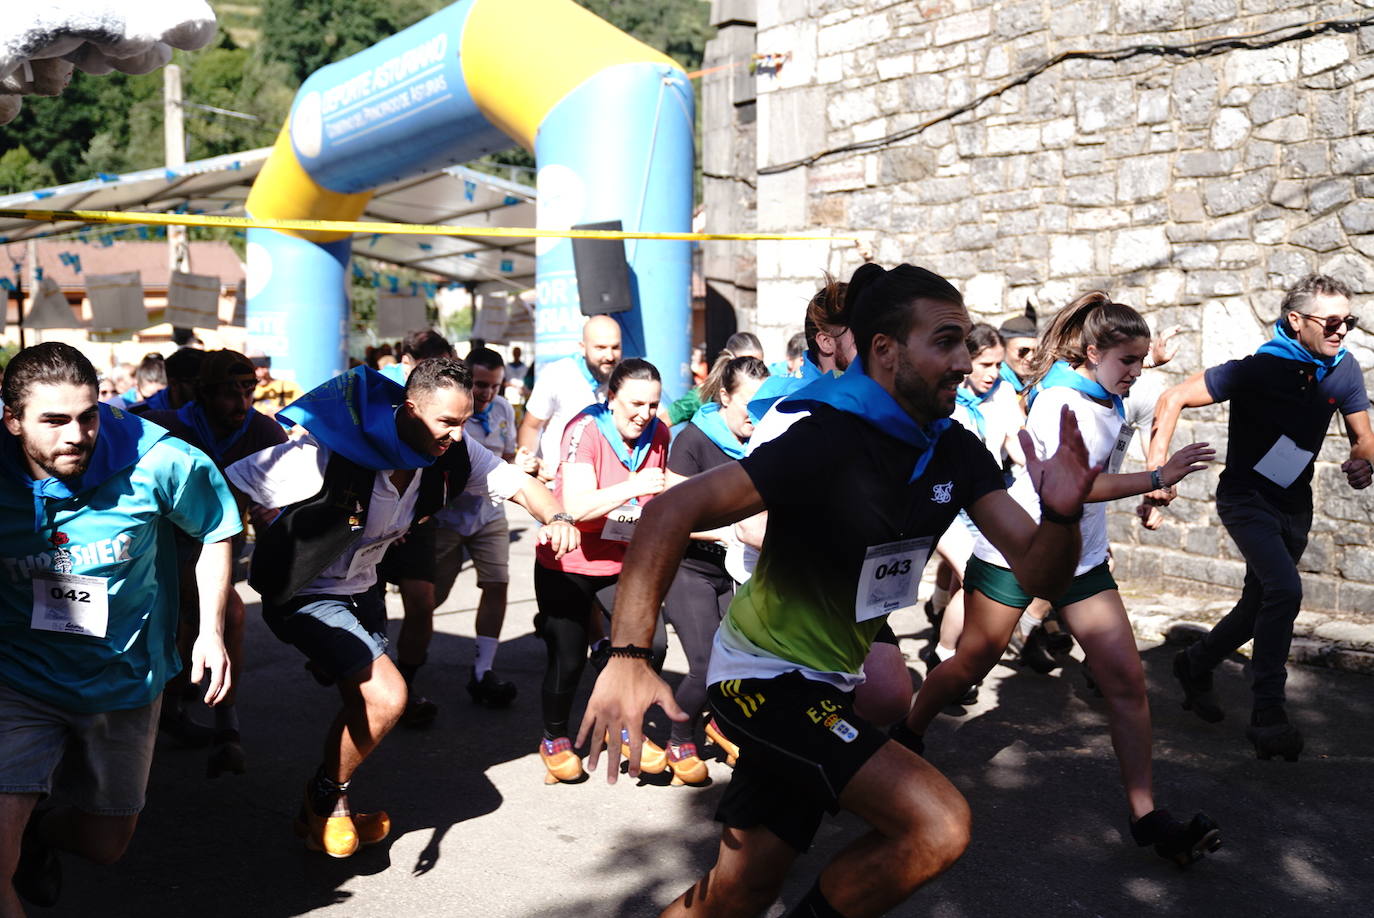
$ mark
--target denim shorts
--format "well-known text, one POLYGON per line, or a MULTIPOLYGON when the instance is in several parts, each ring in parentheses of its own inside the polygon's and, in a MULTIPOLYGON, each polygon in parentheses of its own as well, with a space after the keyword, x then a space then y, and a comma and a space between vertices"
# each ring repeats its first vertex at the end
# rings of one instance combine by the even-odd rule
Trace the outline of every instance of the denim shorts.
POLYGON ((93 714, 71 712, 0 684, 0 794, 38 794, 44 796, 54 793, 54 785, 64 801, 85 812, 103 816, 129 816, 142 811, 157 729, 162 695, 143 707, 93 714))
POLYGON ((296 647, 320 670, 337 681, 358 672, 385 653, 388 645, 384 584, 380 581, 365 593, 350 596, 311 594, 297 596, 284 606, 263 605, 263 619, 279 639, 296 647))

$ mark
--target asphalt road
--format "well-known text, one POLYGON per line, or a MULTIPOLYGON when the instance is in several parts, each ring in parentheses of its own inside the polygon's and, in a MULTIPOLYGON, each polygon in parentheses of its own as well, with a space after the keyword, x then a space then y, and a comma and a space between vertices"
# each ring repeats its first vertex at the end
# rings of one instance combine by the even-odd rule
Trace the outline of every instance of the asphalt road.
MULTIPOLYGON (((533 598, 528 520, 515 511, 511 601, 498 668, 522 693, 511 710, 489 711, 471 704, 463 690, 470 664, 476 591, 468 569, 441 613, 420 688, 441 705, 439 720, 429 731, 396 730, 356 777, 352 799, 358 809, 387 808, 396 827, 388 842, 341 861, 307 851, 289 829, 303 782, 318 762, 323 726, 337 708, 335 695, 312 682, 295 650, 277 643, 250 604, 249 650, 240 706, 250 771, 243 777, 204 778, 204 754, 160 741, 139 832, 123 862, 102 868, 65 858, 66 884, 60 907, 31 914, 60 916, 397 916, 644 916, 656 914, 710 864, 718 831, 710 819, 730 769, 712 764, 713 785, 699 789, 597 776, 581 785, 544 786, 536 751, 543 645, 532 635, 533 598)), ((1309 739, 1300 762, 1258 762, 1243 738, 1248 695, 1240 662, 1225 664, 1218 687, 1231 715, 1220 725, 1206 725, 1179 707, 1169 670, 1173 647, 1142 645, 1154 710, 1157 800, 1182 815, 1202 808, 1223 827, 1224 848, 1185 872, 1132 845, 1102 704, 1087 691, 1077 662, 1046 678, 999 665, 975 708, 945 715, 928 737, 928 755, 967 795, 974 812, 974 841, 959 864, 891 914, 943 918, 997 915, 1094 916, 1155 915, 1264 916, 1368 914, 1374 895, 1374 730, 1374 681, 1363 675, 1295 666, 1290 675, 1290 713, 1309 739)), ((811 853, 800 859, 781 900, 790 906, 806 890, 828 857, 863 830, 856 818, 841 816, 824 824, 811 853)), ((922 668, 915 655, 930 635, 919 611, 893 617, 916 680, 922 668)), ((683 660, 674 643, 668 675, 683 673, 683 660)))

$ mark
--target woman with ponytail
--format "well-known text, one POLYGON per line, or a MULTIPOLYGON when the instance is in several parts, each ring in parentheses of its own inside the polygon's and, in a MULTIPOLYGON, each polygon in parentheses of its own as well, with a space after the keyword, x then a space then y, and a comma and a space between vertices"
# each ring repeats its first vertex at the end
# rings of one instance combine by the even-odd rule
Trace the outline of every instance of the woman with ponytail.
POLYGON ((729 337, 703 381, 680 398, 671 403, 666 410, 668 425, 674 426, 692 418, 699 408, 716 400, 725 366, 736 358, 748 356, 762 359, 763 347, 758 337, 749 332, 736 332, 729 337))
MULTIPOLYGON (((702 784, 708 777, 706 765, 698 755, 695 733, 707 701, 706 676, 714 634, 733 597, 735 583, 725 568, 726 544, 731 538, 729 528, 694 534, 664 602, 664 618, 673 626, 688 661, 690 671, 677 686, 675 700, 691 719, 673 723, 667 757, 674 784, 702 784)), ((670 447, 666 480, 669 488, 716 467, 743 458, 753 427, 747 404, 770 373, 766 364, 758 357, 744 356, 728 360, 721 371, 714 399, 698 410, 670 447)), ((737 751, 730 743, 722 743, 718 726, 708 725, 707 734, 729 757, 737 751)))
MULTIPOLYGON (((1202 470, 1215 454, 1206 442, 1183 447, 1158 468, 1136 473, 1118 473, 1132 430, 1124 425, 1123 399, 1138 378, 1150 349, 1151 333, 1143 318, 1133 308, 1113 302, 1104 292, 1090 292, 1060 311, 1044 334, 1027 385, 1029 410, 1023 442, 1028 456, 1043 458, 1058 449, 1061 412, 1066 408, 1074 415, 1089 452, 1089 461, 1103 469, 1090 490, 1081 523, 1081 553, 1072 584, 1052 601, 1080 644, 1108 707, 1110 731, 1128 801, 1132 836, 1139 846, 1154 845, 1159 855, 1185 865, 1220 845, 1219 828, 1201 812, 1185 824, 1155 806, 1152 782, 1152 730, 1143 669, 1120 593, 1109 569, 1105 502, 1171 487, 1191 473, 1202 470)), ((989 672, 1008 644, 1014 627, 1033 596, 1022 587, 999 551, 980 533, 965 574, 965 625, 955 654, 930 672, 901 731, 909 742, 917 743, 936 714, 989 672)), ((1019 470, 1009 493, 1032 517, 1042 517, 1037 485, 1029 465, 1019 470)))

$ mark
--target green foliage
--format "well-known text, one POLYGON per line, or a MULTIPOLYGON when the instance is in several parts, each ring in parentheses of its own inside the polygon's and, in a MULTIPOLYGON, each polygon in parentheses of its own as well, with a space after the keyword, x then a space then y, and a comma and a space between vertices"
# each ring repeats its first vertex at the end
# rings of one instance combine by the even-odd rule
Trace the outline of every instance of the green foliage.
POLYGON ((690 72, 699 68, 703 59, 705 42, 711 37, 708 5, 700 0, 575 0, 582 6, 648 45, 666 53, 690 72))
MULTIPOLYGON (((188 161, 271 144, 283 123, 299 83, 316 69, 362 50, 448 5, 451 0, 263 0, 255 19, 252 6, 234 5, 222 19, 220 37, 211 47, 194 53, 177 52, 175 62, 183 68, 183 96, 186 101, 252 115, 256 121, 217 114, 188 105, 184 112, 188 161), (244 40, 258 39, 251 48, 238 45, 229 32, 244 40)), ((21 114, 0 133, 0 192, 28 189, 158 166, 163 162, 162 71, 136 76, 115 73, 94 77, 77 71, 65 93, 55 98, 26 97, 21 114)), ((700 0, 577 0, 580 4, 640 40, 669 54, 689 71, 700 67, 709 32, 708 5, 700 0)), ((533 157, 524 150, 514 149, 488 157, 478 166, 504 175, 503 163, 533 168, 533 157)), ((511 35, 512 48, 517 51, 520 35, 511 35)))
POLYGON ((54 177, 51 169, 44 163, 34 158, 27 148, 21 145, 0 154, 0 194, 5 194, 44 187, 54 183, 54 177))
POLYGON ((447 0, 265 0, 262 7, 261 50, 266 59, 287 63, 295 86, 299 86, 313 72, 326 65, 350 56, 403 29, 447 5, 447 0))

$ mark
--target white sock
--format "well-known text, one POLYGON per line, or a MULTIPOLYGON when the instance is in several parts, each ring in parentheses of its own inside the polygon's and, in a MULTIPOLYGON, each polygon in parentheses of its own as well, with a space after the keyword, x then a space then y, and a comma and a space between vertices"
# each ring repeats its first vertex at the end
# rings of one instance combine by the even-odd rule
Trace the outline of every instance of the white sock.
POLYGON ((957 651, 954 649, 946 648, 943 644, 937 643, 935 653, 939 661, 943 662, 955 656, 957 651))
POLYGON ((931 598, 932 606, 937 610, 943 610, 948 604, 950 597, 950 592, 947 588, 943 588, 936 584, 931 598))
POLYGON ((476 639, 475 670, 475 676, 479 681, 492 667, 500 639, 493 637, 487 637, 478 635, 476 639))
POLYGON ((1041 619, 1032 616, 1028 611, 1023 611, 1017 624, 1017 633, 1023 640, 1028 637, 1032 630, 1036 627, 1041 624, 1041 619))

